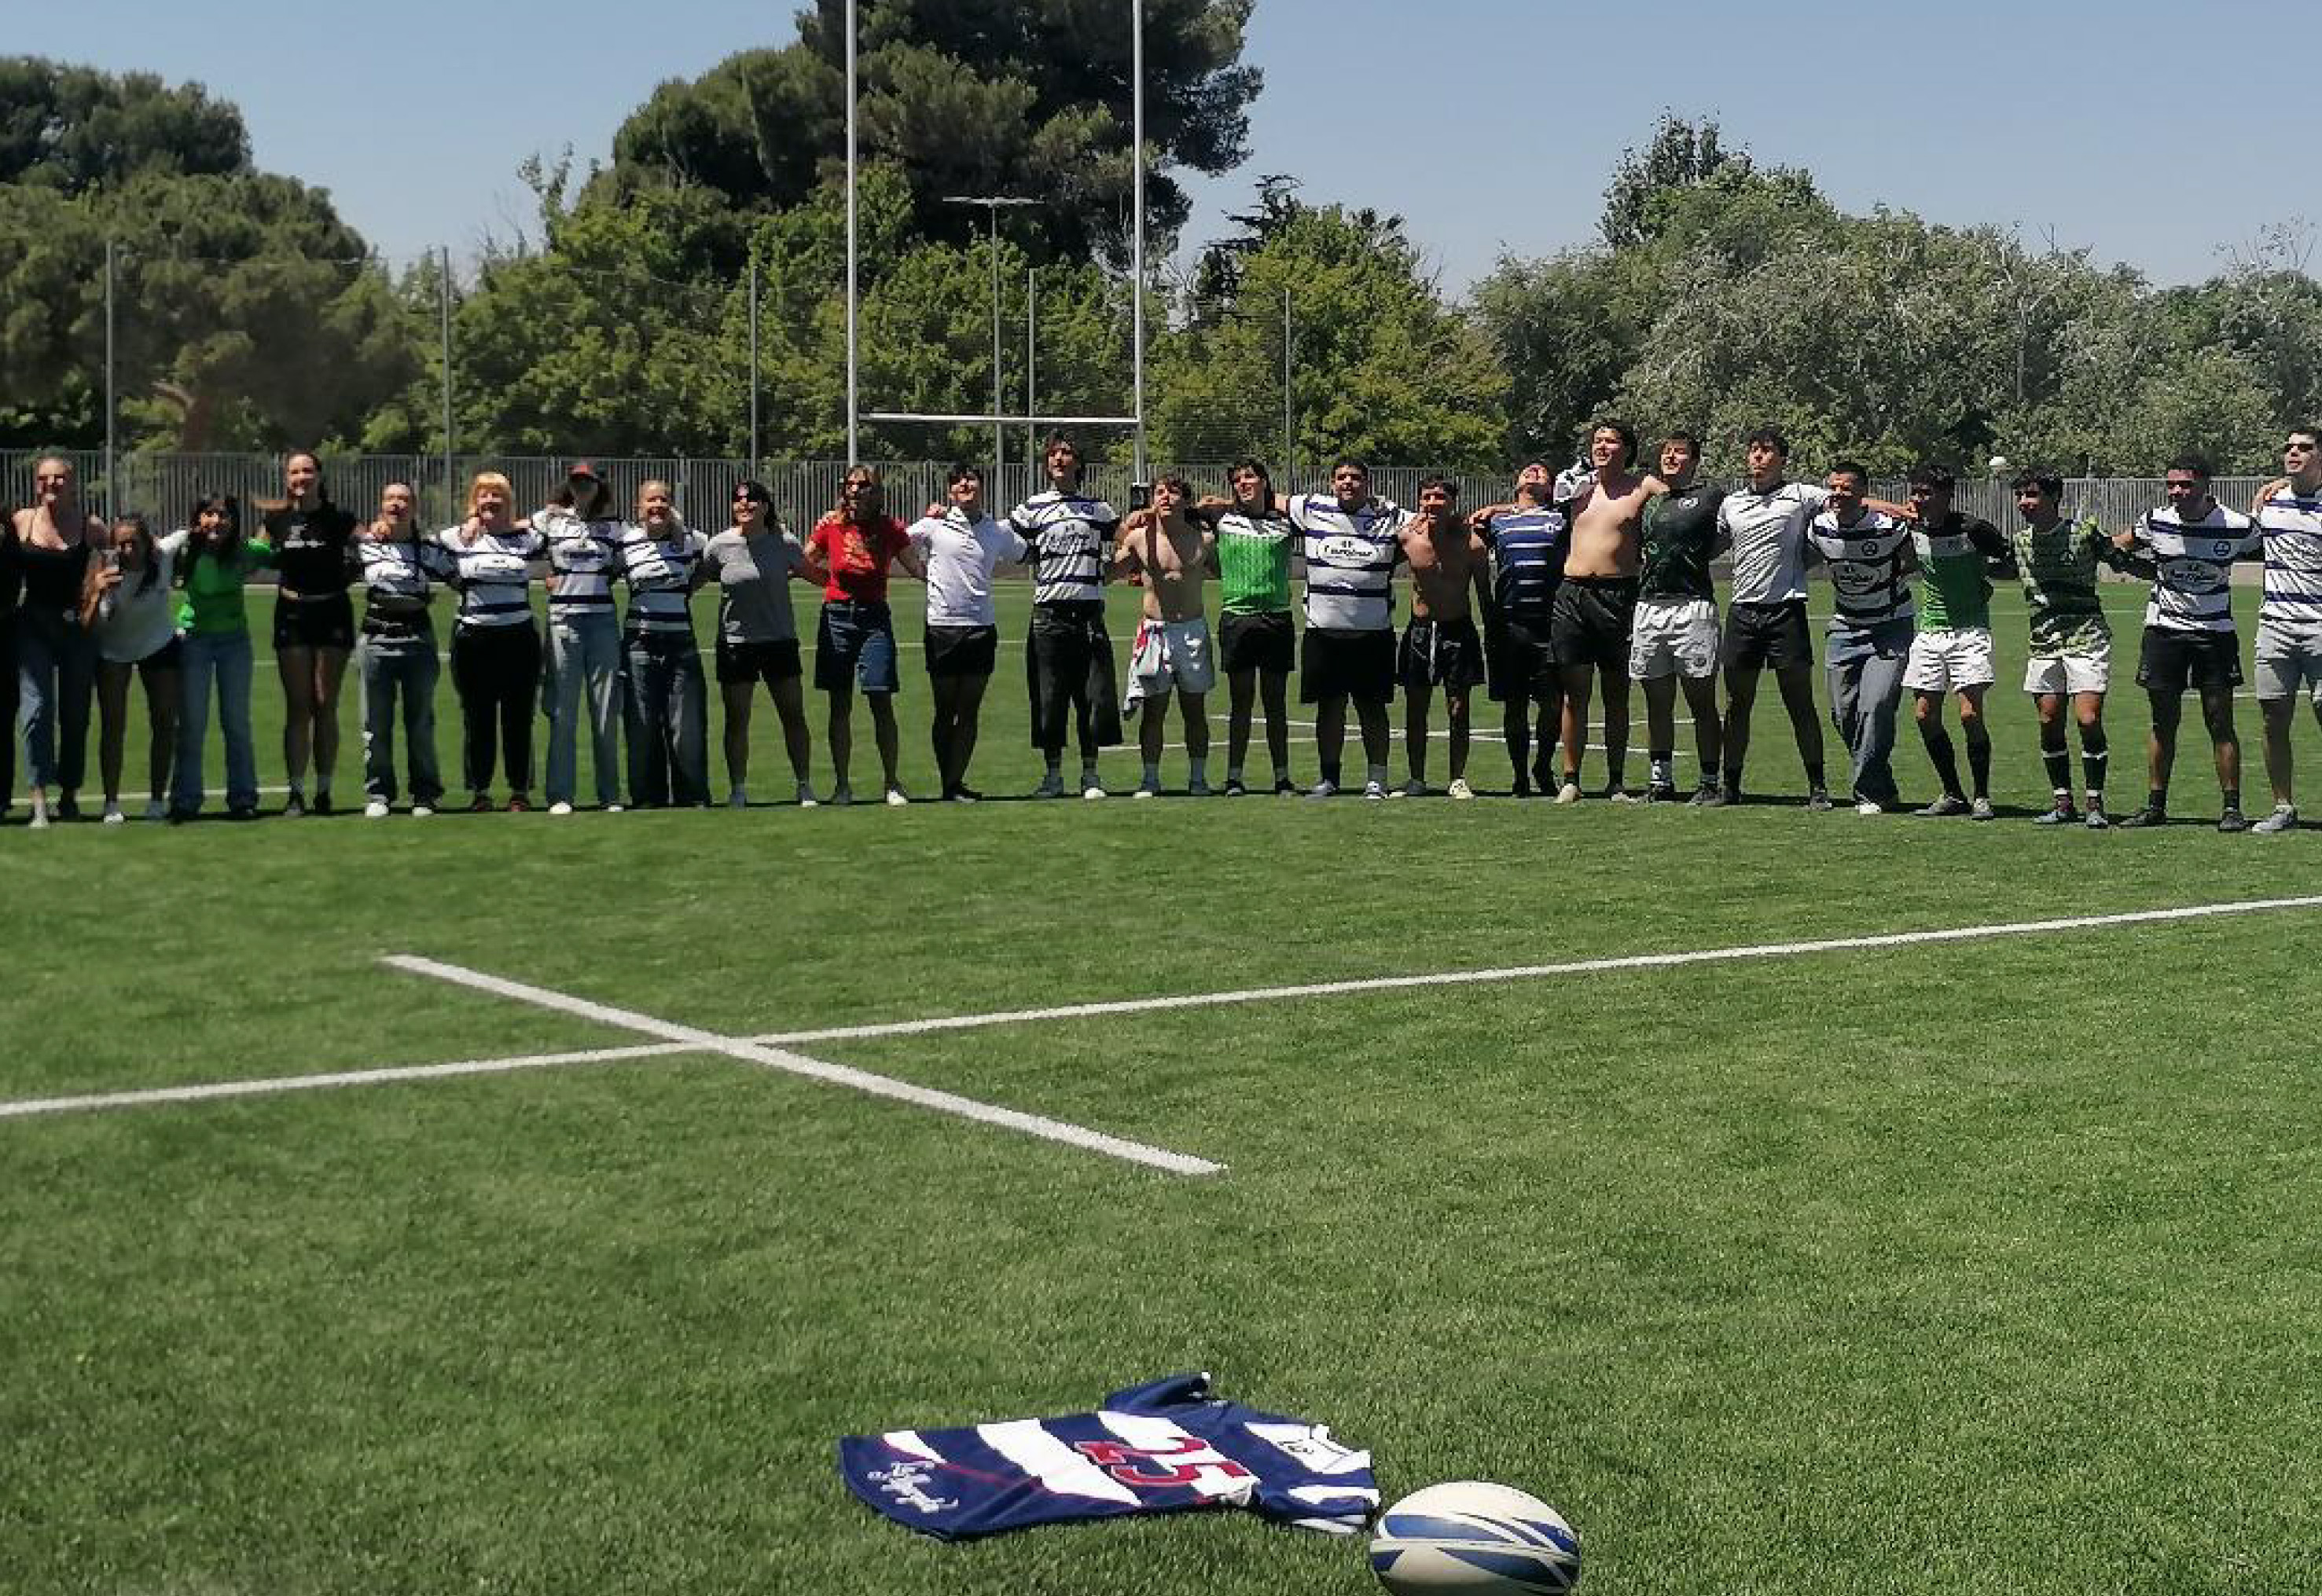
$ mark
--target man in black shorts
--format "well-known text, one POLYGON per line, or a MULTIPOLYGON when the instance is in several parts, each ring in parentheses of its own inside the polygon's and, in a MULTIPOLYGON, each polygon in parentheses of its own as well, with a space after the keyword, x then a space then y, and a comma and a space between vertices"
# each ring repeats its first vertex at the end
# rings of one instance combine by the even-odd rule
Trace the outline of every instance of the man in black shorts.
POLYGON ((1051 488, 1015 507, 1007 525, 1027 544, 1035 580, 1033 610, 1028 638, 1028 674, 1034 743, 1044 757, 1045 774, 1034 796, 1056 798, 1065 792, 1062 764, 1068 717, 1075 734, 1081 757, 1080 791, 1085 799, 1106 798, 1097 767, 1098 750, 1122 741, 1113 655, 1105 622, 1103 580, 1120 517, 1109 503, 1080 491, 1081 455, 1073 440, 1057 433, 1047 442, 1045 461, 1051 488))
POLYGON ((1826 813, 1832 807, 1824 774, 1824 736, 1814 689, 1815 656, 1807 622, 1805 554, 1808 525, 1829 504, 1827 489, 1785 479, 1788 444, 1779 432, 1762 427, 1746 439, 1749 482, 1724 497, 1718 512, 1718 530, 1732 547, 1732 576, 1723 651, 1728 698, 1725 730, 1723 787, 1728 802, 1740 802, 1753 705, 1761 671, 1770 667, 1776 673, 1809 786, 1808 809, 1826 813))
POLYGON ((1339 791, 1347 705, 1351 698, 1358 714, 1367 769, 1363 797, 1376 801, 1386 798, 1390 734, 1387 708, 1393 698, 1395 673, 1393 577, 1403 556, 1399 535, 1410 514, 1372 494, 1367 464, 1348 457, 1333 465, 1330 493, 1301 495, 1287 505, 1288 518, 1300 534, 1306 567, 1307 626, 1302 644, 1301 699, 1316 707, 1316 737, 1321 775, 1309 798, 1330 798, 1339 791))
POLYGON ((1457 486, 1443 477, 1431 477, 1421 485, 1418 515, 1399 535, 1412 584, 1411 616, 1400 650, 1399 679, 1405 691, 1408 780, 1395 796, 1424 796, 1430 707, 1436 688, 1444 691, 1450 737, 1449 796, 1464 801, 1476 796, 1465 777, 1469 746, 1469 697, 1485 674, 1482 640, 1472 618, 1471 590, 1488 601, 1489 553, 1482 537, 1456 513, 1457 486))
POLYGON ((1559 729, 1563 691, 1561 673, 1550 645, 1554 603, 1566 557, 1569 524, 1568 508, 1554 500, 1554 475, 1542 461, 1522 467, 1513 503, 1478 509, 1469 524, 1483 534, 1492 555, 1492 585, 1485 607, 1491 697, 1504 705, 1504 731, 1513 771, 1513 790, 1518 798, 1552 788, 1552 757, 1559 729), (1532 705, 1539 704, 1537 752, 1532 752, 1532 705))
POLYGON ((1560 805, 1580 801, 1579 778, 1588 735, 1591 691, 1602 678, 1608 778, 1604 796, 1622 802, 1632 801, 1623 779, 1629 715, 1629 661, 1640 566, 1641 524, 1645 506, 1661 484, 1632 471, 1638 444, 1635 431, 1624 422, 1607 418, 1593 427, 1590 441, 1591 476, 1572 499, 1572 526, 1564 577, 1556 595, 1551 629, 1551 649, 1562 670, 1564 694, 1562 713, 1563 778, 1556 798, 1560 805))

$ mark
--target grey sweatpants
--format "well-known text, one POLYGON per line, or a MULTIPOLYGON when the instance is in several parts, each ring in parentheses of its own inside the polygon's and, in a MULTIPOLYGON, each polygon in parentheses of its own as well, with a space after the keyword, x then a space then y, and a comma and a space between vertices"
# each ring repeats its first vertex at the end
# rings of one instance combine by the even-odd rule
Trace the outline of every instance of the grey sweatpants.
POLYGON ((1853 794, 1888 807, 1899 798, 1891 766, 1902 683, 1915 633, 1915 622, 1906 618, 1864 628, 1834 626, 1825 635, 1825 660, 1834 728, 1850 751, 1853 794))

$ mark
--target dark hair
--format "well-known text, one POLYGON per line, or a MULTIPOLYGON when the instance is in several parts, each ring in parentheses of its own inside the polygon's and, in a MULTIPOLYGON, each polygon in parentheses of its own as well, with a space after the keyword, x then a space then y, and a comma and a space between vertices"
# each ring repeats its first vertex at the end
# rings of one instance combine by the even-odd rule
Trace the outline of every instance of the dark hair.
POLYGON ((839 495, 832 513, 843 515, 846 507, 846 487, 858 480, 867 483, 874 490, 883 490, 883 478, 877 469, 867 464, 858 463, 849 467, 842 478, 839 495))
POLYGON ((226 527, 225 542, 219 552, 227 557, 238 554, 242 542, 242 507, 239 498, 233 494, 214 493, 198 496, 192 515, 193 536, 188 539, 184 558, 177 570, 178 586, 188 586, 193 570, 202 555, 213 552, 198 530, 201 516, 214 510, 224 515, 226 527))
POLYGON ((1679 429, 1665 433, 1661 441, 1664 446, 1670 443, 1681 443, 1687 446, 1691 454, 1697 460, 1703 455, 1703 447, 1699 436, 1694 432, 1679 429))
POLYGON ((1156 476, 1154 486, 1168 486, 1175 488, 1183 498, 1190 499, 1193 497, 1189 479, 1175 471, 1168 471, 1156 476))
POLYGON ((2317 445, 2322 445, 2322 427, 2315 424, 2302 424, 2290 426, 2285 435, 2292 437, 2302 435, 2313 440, 2317 445))
POLYGON ((1422 496, 1431 491, 1440 489, 1454 500, 1458 498, 1459 491, 1458 483, 1449 476, 1435 474, 1424 478, 1419 485, 1419 492, 1422 496))
POLYGON ((548 496, 548 504, 571 509, 582 519, 591 522, 610 519, 614 514, 614 501, 611 488, 601 477, 592 476, 587 479, 593 486, 586 506, 581 505, 571 486, 573 479, 568 475, 564 481, 548 496))
POLYGON ((756 479, 745 478, 736 484, 733 497, 746 497, 754 503, 772 506, 772 493, 766 485, 756 479))
MULTIPOLYGON (((323 471, 322 462, 318 452, 310 449, 299 449, 292 451, 283 459, 286 474, 289 464, 298 459, 304 458, 313 462, 315 468, 315 498, 317 507, 332 507, 333 504, 323 471)), ((287 498, 281 507, 288 508, 287 498)))
POLYGON ((1335 461, 1331 468, 1331 475, 1335 476, 1339 470, 1351 467, 1359 471, 1367 478, 1370 475, 1370 469, 1366 461, 1358 458, 1349 455, 1340 457, 1335 461))
POLYGON ((1060 446, 1071 451, 1076 460, 1083 458, 1079 443, 1069 434, 1060 430, 1052 432, 1047 436, 1041 451, 1043 461, 1060 446))
POLYGON ((1828 476, 1851 475, 1867 487, 1870 479, 1867 469, 1858 461, 1849 459, 1842 459, 1832 463, 1828 470, 1828 476))
POLYGON ((1756 428, 1745 436, 1744 448, 1763 446, 1770 449, 1786 461, 1790 453, 1790 445, 1782 433, 1771 426, 1756 428))
POLYGON ((115 529, 125 527, 131 530, 139 548, 142 564, 140 579, 135 590, 141 594, 150 590, 159 579, 157 552, 148 519, 142 513, 132 511, 115 516, 112 524, 115 529))
POLYGON ((979 467, 964 462, 957 462, 948 468, 946 480, 946 488, 955 487, 963 481, 972 478, 981 486, 985 482, 985 476, 979 467))
POLYGON ((1639 439, 1635 428, 1625 421, 1613 417, 1604 417, 1592 424, 1589 432, 1589 439, 1592 443, 1597 433, 1612 430, 1622 441, 1625 449, 1625 457, 1622 463, 1624 469, 1635 463, 1639 448, 1639 439))
POLYGON ((1264 463, 1253 458, 1246 457, 1234 461, 1229 467, 1226 473, 1229 488, 1233 477, 1245 470, 1256 473, 1265 487, 1267 503, 1271 503, 1273 486, 1269 470, 1264 463))
POLYGON ((1948 467, 1932 462, 1922 462, 1913 468, 1907 478, 1908 487, 1946 490, 1955 487, 1956 474, 1948 467))
POLYGON ((2046 470, 2026 469, 2013 480, 2012 488, 2016 492, 2035 490, 2048 497, 2061 499, 2063 489, 2063 479, 2060 474, 2046 470))
POLYGON ((2208 461, 2199 454, 2189 451, 2171 460, 2165 470, 2171 472, 2184 471, 2194 475, 2204 480, 2211 479, 2212 470, 2208 461))

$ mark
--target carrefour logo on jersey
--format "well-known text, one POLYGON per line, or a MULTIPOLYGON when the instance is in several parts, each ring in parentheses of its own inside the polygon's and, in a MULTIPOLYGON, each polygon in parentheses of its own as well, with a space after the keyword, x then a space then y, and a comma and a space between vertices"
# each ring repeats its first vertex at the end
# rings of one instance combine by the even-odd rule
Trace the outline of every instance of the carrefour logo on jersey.
POLYGON ((1326 538, 1320 544, 1317 552, 1324 562, 1341 565, 1358 565, 1368 563, 1377 556, 1381 545, 1376 542, 1356 535, 1339 534, 1326 538))

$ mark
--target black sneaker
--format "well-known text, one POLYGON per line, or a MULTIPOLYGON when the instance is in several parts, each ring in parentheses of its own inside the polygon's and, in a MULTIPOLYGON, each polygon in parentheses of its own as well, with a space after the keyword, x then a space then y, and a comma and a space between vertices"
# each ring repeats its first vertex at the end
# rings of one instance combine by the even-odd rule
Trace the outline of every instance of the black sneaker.
POLYGON ((1276 776, 1272 790, 1275 796, 1297 796, 1300 790, 1292 779, 1286 776, 1276 776))
POLYGON ((1240 778, 1230 778, 1224 787, 1224 795, 1229 798, 1236 798, 1247 796, 1248 790, 1240 778))
POLYGON ((296 818, 304 816, 307 811, 305 797, 297 788, 289 789, 282 813, 286 818, 296 818))
POLYGON ((1805 807, 1812 813, 1830 813, 1835 807, 1827 789, 1816 787, 1810 792, 1805 807))
POLYGON ((1533 796, 1534 789, 1531 779, 1526 775, 1519 773, 1513 777, 1511 792, 1512 797, 1518 798, 1529 798, 1533 796))
POLYGON ((234 822, 253 822, 259 818, 259 812, 254 806, 243 805, 242 806, 230 806, 227 811, 228 820, 234 822))
POLYGON ((334 813, 333 796, 327 791, 316 791, 309 807, 309 814, 318 816, 329 816, 334 813))
POLYGON ((2238 807, 2224 809, 2217 825, 2217 832, 2227 834, 2236 834, 2247 832, 2250 828, 2250 822, 2238 807))
POLYGON ((1721 785, 1704 788, 1696 796, 1696 801, 1701 807, 1711 807, 1738 806, 1744 802, 1742 789, 1738 787, 1721 785))
POLYGON ((2164 826, 2169 823, 2165 808, 2158 806, 2147 805, 2118 819, 2115 824, 2121 828, 2135 828, 2164 826))

